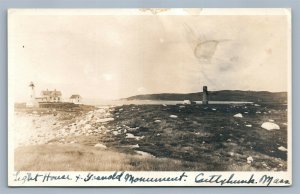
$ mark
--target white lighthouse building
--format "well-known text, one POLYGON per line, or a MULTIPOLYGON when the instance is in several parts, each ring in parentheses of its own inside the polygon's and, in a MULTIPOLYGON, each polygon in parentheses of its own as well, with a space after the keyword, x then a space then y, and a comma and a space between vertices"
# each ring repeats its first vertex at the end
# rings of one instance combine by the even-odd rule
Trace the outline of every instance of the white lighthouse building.
POLYGON ((38 107, 38 102, 36 101, 35 94, 35 86, 33 82, 30 82, 29 87, 29 98, 26 104, 26 107, 38 107))

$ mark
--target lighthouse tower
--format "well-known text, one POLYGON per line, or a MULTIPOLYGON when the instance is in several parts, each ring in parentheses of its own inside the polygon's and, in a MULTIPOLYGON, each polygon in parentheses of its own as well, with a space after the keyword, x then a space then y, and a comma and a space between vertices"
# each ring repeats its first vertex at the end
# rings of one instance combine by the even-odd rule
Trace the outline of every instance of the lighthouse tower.
POLYGON ((29 87, 29 98, 27 104, 26 102, 26 107, 38 107, 38 104, 35 98, 35 86, 33 82, 30 82, 29 87))

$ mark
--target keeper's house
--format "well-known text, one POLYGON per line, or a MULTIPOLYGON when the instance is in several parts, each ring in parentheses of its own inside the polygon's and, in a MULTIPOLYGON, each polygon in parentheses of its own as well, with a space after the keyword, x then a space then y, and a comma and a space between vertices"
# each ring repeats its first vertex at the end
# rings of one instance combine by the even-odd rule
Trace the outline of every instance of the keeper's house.
POLYGON ((61 91, 57 91, 56 89, 52 91, 51 91, 47 89, 47 90, 41 92, 41 96, 35 99, 39 102, 62 102, 62 95, 61 91))

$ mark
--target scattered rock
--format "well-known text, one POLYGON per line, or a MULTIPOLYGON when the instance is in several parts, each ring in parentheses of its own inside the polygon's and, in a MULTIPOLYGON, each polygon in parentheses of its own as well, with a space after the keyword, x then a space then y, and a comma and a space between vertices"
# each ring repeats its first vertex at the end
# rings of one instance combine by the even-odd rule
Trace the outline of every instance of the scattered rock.
POLYGON ((141 147, 137 144, 135 145, 131 145, 128 147, 133 148, 137 148, 141 147))
POLYGON ((139 127, 137 127, 131 128, 133 127, 128 127, 128 129, 127 130, 131 132, 135 131, 139 129, 139 127))
POLYGON ((124 138, 130 139, 134 139, 139 140, 144 139, 145 136, 140 136, 142 137, 138 136, 134 136, 134 135, 130 133, 126 133, 126 137, 124 138))
POLYGON ((216 108, 212 108, 213 112, 214 111, 218 110, 216 108))
POLYGON ((158 123, 162 122, 160 121, 162 120, 156 120, 153 122, 158 123))
POLYGON ((106 149, 108 147, 103 144, 97 143, 99 144, 97 144, 93 147, 101 148, 102 149, 106 149))
POLYGON ((137 140, 140 140, 144 138, 144 136, 135 136, 136 141, 137 140))
POLYGON ((136 153, 142 156, 147 157, 156 157, 151 154, 146 152, 140 151, 136 151, 136 153))
POLYGON ((113 121, 115 119, 113 118, 105 118, 101 119, 98 119, 97 122, 102 122, 100 123, 105 122, 113 121))
POLYGON ((73 127, 70 129, 70 133, 75 133, 76 129, 77 128, 73 127))
POLYGON ((264 167, 268 168, 268 165, 264 162, 261 163, 264 167))
POLYGON ((252 127, 252 125, 250 124, 244 126, 248 127, 252 127))
POLYGON ((170 115, 170 118, 178 118, 178 116, 176 115, 170 115))
POLYGON ((234 152, 229 152, 228 151, 227 156, 233 157, 231 156, 234 156, 234 152))
POLYGON ((274 120, 272 119, 267 120, 270 122, 274 122, 274 120))
POLYGON ((184 99, 183 104, 191 104, 191 101, 189 100, 185 100, 184 99))
POLYGON ((243 118, 243 115, 240 113, 236 114, 232 117, 240 118, 243 118))
POLYGON ((126 133, 126 138, 135 138, 135 136, 134 135, 130 133, 126 133))
POLYGON ((247 163, 250 164, 255 160, 250 156, 247 158, 247 163))
POLYGON ((111 132, 114 134, 112 135, 116 135, 115 136, 120 134, 118 133, 120 132, 116 131, 111 132))
POLYGON ((91 125, 90 124, 86 124, 84 127, 84 129, 90 129, 91 127, 91 125))
POLYGON ((278 125, 274 123, 269 122, 265 122, 260 126, 263 128, 267 130, 279 130, 280 129, 279 125, 278 125))
POLYGON ((287 148, 286 148, 282 146, 278 147, 278 150, 285 152, 287 151, 287 148))

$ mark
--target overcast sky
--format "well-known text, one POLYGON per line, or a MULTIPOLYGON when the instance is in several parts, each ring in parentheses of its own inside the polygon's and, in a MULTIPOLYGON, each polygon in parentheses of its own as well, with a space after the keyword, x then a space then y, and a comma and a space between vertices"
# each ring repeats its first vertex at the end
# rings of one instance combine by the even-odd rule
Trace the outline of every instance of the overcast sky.
POLYGON ((13 80, 16 100, 25 100, 28 95, 28 87, 30 80, 35 83, 37 97, 43 89, 54 89, 61 90, 65 99, 73 94, 79 94, 85 98, 114 99, 140 94, 169 92, 176 93, 200 92, 203 85, 207 85, 209 90, 252 90, 287 91, 288 43, 288 25, 286 16, 233 16, 188 15, 182 16, 166 15, 113 16, 89 15, 16 15, 10 20, 9 45, 9 65, 13 65, 13 72, 14 76, 9 78, 13 80))

